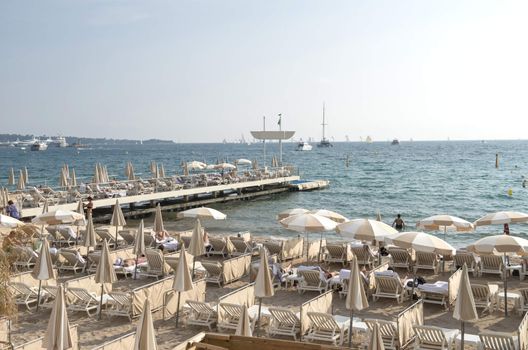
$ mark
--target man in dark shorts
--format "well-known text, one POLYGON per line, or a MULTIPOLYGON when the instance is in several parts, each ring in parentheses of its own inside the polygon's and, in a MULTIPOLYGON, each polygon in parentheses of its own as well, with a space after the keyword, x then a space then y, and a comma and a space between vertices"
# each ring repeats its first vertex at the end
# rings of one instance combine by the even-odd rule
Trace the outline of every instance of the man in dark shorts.
POLYGON ((405 228, 405 224, 400 214, 397 214, 397 218, 394 221, 392 225, 396 230, 401 231, 405 228))
POLYGON ((93 206, 92 197, 90 196, 87 198, 88 202, 88 203, 84 205, 85 209, 86 209, 86 213, 87 215, 90 214, 90 215, 92 214, 93 206))

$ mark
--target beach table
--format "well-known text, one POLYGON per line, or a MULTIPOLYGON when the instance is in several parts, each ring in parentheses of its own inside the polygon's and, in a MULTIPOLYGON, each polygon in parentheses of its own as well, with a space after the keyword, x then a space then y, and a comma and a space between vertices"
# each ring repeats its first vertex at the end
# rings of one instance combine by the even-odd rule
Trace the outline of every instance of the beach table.
POLYGON ((509 306, 510 303, 514 304, 513 305, 514 310, 519 308, 520 307, 521 295, 515 292, 508 292, 507 297, 507 302, 505 306, 504 303, 504 290, 500 290, 497 296, 497 308, 500 308, 501 305, 504 305, 505 308, 509 306))
MULTIPOLYGON (((464 344, 465 346, 469 345, 476 348, 477 349, 481 349, 481 343, 480 338, 478 335, 470 334, 465 333, 464 338, 464 344)), ((461 335, 462 334, 458 334, 455 339, 456 347, 458 349, 460 349, 461 335)))
POLYGON ((512 276, 513 271, 518 271, 519 277, 519 279, 522 281, 524 279, 524 275, 521 273, 523 269, 523 265, 519 264, 517 266, 517 264, 515 265, 508 265, 504 268, 510 273, 508 274, 512 276))

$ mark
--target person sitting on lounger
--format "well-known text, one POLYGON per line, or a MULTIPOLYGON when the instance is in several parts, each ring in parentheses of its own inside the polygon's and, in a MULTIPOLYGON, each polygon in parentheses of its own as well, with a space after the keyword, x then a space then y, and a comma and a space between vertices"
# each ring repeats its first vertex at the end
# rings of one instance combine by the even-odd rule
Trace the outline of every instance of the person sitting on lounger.
POLYGON ((9 252, 13 246, 21 246, 23 245, 21 241, 16 237, 16 233, 15 231, 11 231, 8 236, 3 239, 2 247, 4 251, 9 252))

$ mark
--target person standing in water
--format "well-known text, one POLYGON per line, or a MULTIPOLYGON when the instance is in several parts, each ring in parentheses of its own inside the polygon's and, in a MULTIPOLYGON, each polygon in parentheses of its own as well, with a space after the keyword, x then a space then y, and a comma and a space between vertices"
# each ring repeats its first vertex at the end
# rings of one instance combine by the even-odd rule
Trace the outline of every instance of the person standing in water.
POLYGON ((405 226, 405 223, 401 217, 400 213, 399 215, 398 213, 397 216, 392 225, 392 227, 393 227, 399 231, 400 231, 404 230, 405 226))

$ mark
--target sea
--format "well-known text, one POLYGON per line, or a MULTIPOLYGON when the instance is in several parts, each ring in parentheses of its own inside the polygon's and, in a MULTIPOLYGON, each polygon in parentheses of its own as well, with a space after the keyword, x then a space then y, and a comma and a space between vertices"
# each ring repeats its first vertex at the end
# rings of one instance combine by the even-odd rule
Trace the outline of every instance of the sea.
MULTIPOLYGON (((314 146, 312 151, 296 151, 296 144, 291 142, 283 143, 283 163, 294 165, 302 178, 307 180, 324 179, 331 181, 327 189, 307 192, 293 192, 263 197, 249 201, 236 201, 212 206, 228 215, 226 221, 207 221, 203 223, 209 232, 228 233, 249 231, 258 236, 281 237, 298 235, 281 227, 276 220, 276 214, 288 208, 327 209, 343 214, 348 218, 375 218, 379 210, 384 222, 391 224, 397 214, 401 214, 409 231, 414 229, 417 220, 436 214, 449 214, 473 221, 491 212, 510 210, 528 212, 528 188, 523 188, 523 181, 528 172, 528 141, 402 141, 398 146, 386 142, 361 143, 357 142, 335 142, 331 148, 318 148, 314 146), (498 153, 499 168, 494 165, 498 153)), ((93 145, 85 149, 63 148, 49 148, 45 151, 37 152, 11 147, 0 148, 0 186, 6 186, 10 167, 18 170, 27 166, 30 185, 44 184, 58 187, 60 170, 64 163, 75 169, 78 181, 88 182, 93 175, 96 162, 107 166, 111 178, 125 179, 125 164, 132 161, 137 176, 148 178, 150 161, 163 164, 167 175, 182 174, 181 163, 194 160, 211 163, 224 160, 230 162, 240 158, 255 159, 262 165, 270 165, 272 156, 279 156, 279 144, 267 142, 265 159, 263 143, 243 144, 225 144, 93 145)), ((456 247, 463 247, 486 235, 502 233, 502 225, 477 228, 475 233, 447 233, 446 240, 456 247)), ((187 220, 176 220, 176 213, 164 213, 164 221, 168 230, 190 229, 194 222, 187 220)), ((515 224, 510 227, 511 234, 528 238, 527 224, 515 224)), ((327 233, 328 240, 340 239, 336 233, 327 233)), ((443 239, 443 232, 431 232, 443 239)), ((147 224, 154 218, 145 218, 147 224)), ((130 225, 138 224, 129 220, 130 225)))

